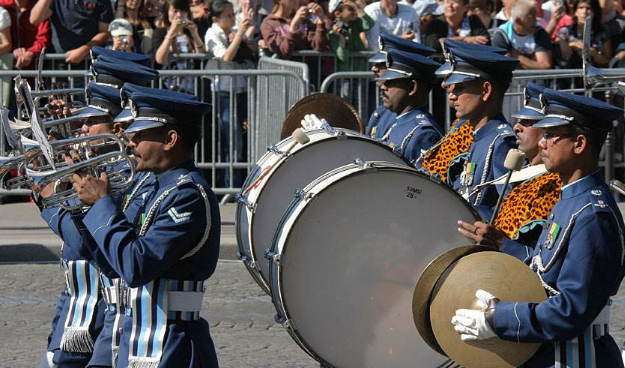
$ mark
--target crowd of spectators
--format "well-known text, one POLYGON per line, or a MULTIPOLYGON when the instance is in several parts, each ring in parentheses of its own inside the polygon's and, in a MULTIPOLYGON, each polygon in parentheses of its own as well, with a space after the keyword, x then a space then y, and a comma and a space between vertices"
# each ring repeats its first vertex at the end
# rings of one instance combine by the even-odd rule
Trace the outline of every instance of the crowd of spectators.
MULTIPOLYGON (((35 56, 45 47, 55 53, 65 53, 67 58, 55 68, 83 63, 91 47, 95 45, 150 55, 158 69, 183 69, 207 67, 191 60, 181 61, 171 55, 183 53, 207 53, 221 62, 208 64, 228 69, 251 68, 262 54, 283 59, 298 60, 295 51, 306 50, 333 52, 336 57, 319 68, 325 72, 367 70, 366 61, 349 56, 358 51, 378 51, 378 34, 385 32, 423 43, 436 49, 442 58, 440 43, 441 38, 451 38, 475 44, 490 44, 505 48, 510 56, 518 58, 522 69, 579 68, 581 64, 582 32, 587 17, 592 19, 591 62, 600 67, 625 61, 625 44, 621 44, 625 15, 621 0, 440 0, 312 0, 263 0, 0 0, 0 63, 2 68, 29 69, 34 67, 35 56)), ((184 91, 193 90, 193 80, 167 83, 169 87, 184 91)), ((240 87, 236 82, 225 81, 226 89, 240 87)))

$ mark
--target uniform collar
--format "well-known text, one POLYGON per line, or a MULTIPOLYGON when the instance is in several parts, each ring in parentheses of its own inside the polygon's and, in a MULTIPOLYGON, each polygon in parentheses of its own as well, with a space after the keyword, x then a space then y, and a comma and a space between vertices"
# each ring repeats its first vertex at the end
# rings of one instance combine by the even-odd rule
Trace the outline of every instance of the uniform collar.
POLYGON ((589 190, 594 187, 598 186, 603 182, 600 171, 598 170, 591 174, 579 179, 572 183, 562 187, 561 190, 562 199, 567 199, 572 198, 589 190))
POLYGON ((175 182, 179 177, 184 175, 194 168, 194 164, 193 160, 189 160, 176 167, 165 171, 157 175, 157 181, 160 188, 162 188, 172 182, 175 182))
POLYGON ((424 105, 417 108, 411 110, 402 114, 397 116, 396 119, 406 116, 410 114, 427 114, 429 113, 427 107, 427 105, 424 105))
POLYGON ((485 125, 473 133, 475 141, 478 141, 488 136, 502 124, 509 125, 503 114, 499 114, 494 117, 488 121, 485 125))

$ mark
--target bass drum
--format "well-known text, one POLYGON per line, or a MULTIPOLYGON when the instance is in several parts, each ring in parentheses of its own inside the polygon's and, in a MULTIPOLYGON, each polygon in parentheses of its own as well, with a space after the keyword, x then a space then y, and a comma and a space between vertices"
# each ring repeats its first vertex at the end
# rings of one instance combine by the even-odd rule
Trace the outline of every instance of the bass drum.
POLYGON ((383 161, 347 165, 329 172, 310 183, 292 203, 282 219, 270 255, 273 260, 270 264, 271 295, 280 320, 297 343, 323 366, 346 368, 413 367, 451 367, 448 358, 431 349, 423 340, 414 325, 412 306, 413 292, 422 272, 431 261, 446 251, 469 243, 456 231, 458 220, 473 222, 479 218, 469 204, 454 191, 407 167, 383 161))
POLYGON ((305 132, 310 141, 302 145, 296 142, 293 137, 286 138, 272 148, 262 157, 251 171, 243 186, 244 190, 237 197, 239 202, 236 215, 236 228, 239 251, 238 258, 243 260, 248 270, 263 290, 269 293, 269 261, 265 257, 265 251, 271 248, 275 232, 282 216, 298 191, 324 173, 352 162, 358 158, 365 160, 384 160, 407 166, 408 162, 393 152, 389 147, 350 130, 335 128, 329 128, 305 132))

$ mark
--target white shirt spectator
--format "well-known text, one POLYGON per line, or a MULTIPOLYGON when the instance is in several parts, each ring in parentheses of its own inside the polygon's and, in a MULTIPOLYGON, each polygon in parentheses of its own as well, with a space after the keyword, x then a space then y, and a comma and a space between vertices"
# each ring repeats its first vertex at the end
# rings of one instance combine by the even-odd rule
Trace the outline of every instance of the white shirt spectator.
POLYGON ((370 51, 379 51, 378 40, 380 33, 383 32, 394 35, 400 36, 404 33, 410 30, 416 33, 415 42, 420 42, 419 27, 419 19, 414 8, 408 5, 399 3, 397 4, 398 8, 397 15, 393 18, 388 17, 381 8, 380 1, 367 5, 364 10, 374 21, 375 25, 367 34, 370 51))
POLYGON ((2 30, 6 28, 11 26, 11 19, 9 14, 7 10, 2 7, 0 7, 0 30, 2 30))
MULTIPOLYGON (((229 70, 246 68, 246 66, 233 61, 227 62, 221 60, 229 45, 228 37, 218 24, 215 21, 206 33, 204 41, 207 49, 207 52, 213 54, 213 59, 207 62, 206 69, 215 70, 229 70)), ((221 76, 218 78, 209 78, 212 80, 218 80, 219 82, 218 86, 213 85, 216 91, 229 91, 233 89, 237 92, 241 92, 246 86, 246 79, 242 76, 234 77, 225 76, 221 76)))

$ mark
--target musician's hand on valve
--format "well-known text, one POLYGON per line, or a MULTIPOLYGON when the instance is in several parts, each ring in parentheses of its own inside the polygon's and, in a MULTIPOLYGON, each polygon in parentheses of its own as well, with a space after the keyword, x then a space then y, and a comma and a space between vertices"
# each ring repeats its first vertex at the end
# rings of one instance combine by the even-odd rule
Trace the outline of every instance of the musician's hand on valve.
POLYGON ((109 195, 109 182, 108 175, 103 172, 97 179, 89 175, 82 177, 77 174, 73 175, 74 184, 79 200, 86 205, 90 206, 96 203, 99 199, 109 195))
POLYGON ((461 309, 457 310, 451 321, 455 331, 461 334, 461 341, 471 341, 482 340, 497 337, 493 329, 493 316, 495 308, 499 300, 487 291, 479 290, 475 294, 478 300, 478 304, 481 310, 477 310, 461 309))
POLYGON ((506 236, 502 231, 493 226, 481 221, 478 221, 472 224, 464 221, 458 221, 458 232, 468 238, 472 240, 477 244, 491 247, 498 249, 502 246, 506 236))

